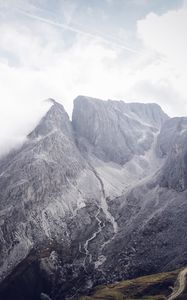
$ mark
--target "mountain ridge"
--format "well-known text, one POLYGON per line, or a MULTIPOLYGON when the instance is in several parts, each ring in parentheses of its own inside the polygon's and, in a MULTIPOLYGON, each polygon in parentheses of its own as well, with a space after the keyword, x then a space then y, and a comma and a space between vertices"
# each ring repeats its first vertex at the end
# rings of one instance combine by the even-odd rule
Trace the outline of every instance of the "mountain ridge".
MULTIPOLYGON (((171 119, 156 105, 125 104, 121 102, 96 100, 78 97, 75 101, 72 123, 62 105, 53 100, 53 104, 47 113, 36 127, 28 136, 24 145, 0 162, 0 206, 1 222, 0 226, 1 256, 0 265, 1 281, 23 261, 29 266, 26 259, 32 251, 41 252, 45 247, 50 249, 45 258, 39 258, 35 253, 34 260, 37 264, 37 273, 31 268, 35 275, 45 274, 45 279, 38 290, 37 299, 41 299, 39 294, 47 292, 54 300, 87 292, 93 285, 154 273, 163 269, 168 270, 185 265, 187 257, 185 225, 186 219, 186 167, 184 163, 186 158, 186 117, 179 120, 171 119), (176 144, 180 144, 180 151, 176 152, 176 144), (177 164, 173 172, 171 167, 173 163, 177 164), (54 275, 55 281, 51 281, 50 273, 54 275), (168 182, 164 181, 167 176, 168 182)), ((15 282, 19 287, 24 278, 20 273, 15 282)), ((16 300, 20 300, 21 295, 17 292, 16 300)))

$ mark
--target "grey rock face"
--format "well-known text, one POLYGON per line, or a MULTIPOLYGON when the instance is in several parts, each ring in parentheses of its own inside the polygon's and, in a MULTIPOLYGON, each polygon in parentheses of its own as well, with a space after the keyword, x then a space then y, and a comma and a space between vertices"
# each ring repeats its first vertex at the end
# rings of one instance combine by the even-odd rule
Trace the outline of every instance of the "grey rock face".
POLYGON ((176 266, 181 267, 187 263, 187 234, 185 229, 187 220, 187 192, 186 177, 187 167, 186 163, 187 145, 187 118, 174 118, 165 122, 162 127, 157 139, 156 151, 160 156, 165 157, 159 169, 149 177, 118 198, 118 205, 120 209, 116 209, 116 204, 113 200, 113 206, 116 213, 115 217, 118 221, 120 228, 123 228, 112 243, 108 246, 107 259, 103 267, 109 273, 113 272, 113 276, 122 279, 125 277, 135 277, 144 274, 156 272, 157 270, 162 271, 173 270, 176 266))
POLYGON ((86 151, 91 152, 99 158, 105 161, 112 161, 123 165, 132 158, 134 154, 142 154, 150 148, 154 138, 154 133, 157 132, 163 123, 168 117, 157 104, 143 104, 137 103, 127 104, 121 101, 103 101, 82 96, 80 96, 75 99, 72 121, 73 126, 77 136, 79 147, 86 151))
POLYGON ((0 198, 1 228, 0 226, 1 255, 0 261, 1 267, 1 275, 5 274, 13 268, 19 261, 25 257, 34 245, 46 239, 56 238, 60 239, 64 238, 66 226, 65 219, 65 215, 76 207, 76 202, 73 196, 69 203, 66 202, 66 196, 68 200, 67 189, 71 190, 71 183, 84 168, 84 162, 80 154, 75 145, 70 122, 68 116, 60 104, 55 103, 33 132, 28 137, 27 142, 23 145, 21 149, 11 154, 1 162, 0 187, 0 198), (58 230, 55 229, 58 225, 58 230))
POLYGON ((116 212, 119 225, 121 229, 115 240, 108 247, 106 256, 107 258, 103 267, 104 272, 111 274, 111 277, 119 279, 136 277, 140 275, 144 275, 153 273, 171 270, 184 266, 187 262, 187 235, 185 230, 186 224, 187 207, 186 200, 187 195, 186 190, 181 193, 166 188, 162 188, 152 180, 132 190, 132 191, 118 199, 118 204, 121 209, 116 212))
POLYGON ((164 125, 159 136, 157 144, 157 150, 161 156, 166 156, 167 158, 166 162, 162 170, 160 178, 160 185, 164 187, 172 188, 178 191, 184 191, 187 187, 187 117, 183 118, 174 118, 167 121, 164 125))
POLYGON ((177 118, 169 119, 156 104, 128 104, 121 101, 103 101, 81 96, 76 99, 71 123, 62 105, 53 101, 53 105, 35 129, 29 135, 25 144, 18 150, 11 153, 0 161, 0 272, 1 280, 7 277, 0 286, 0 297, 6 300, 19 300, 25 298, 39 300, 42 296, 57 300, 76 296, 89 290, 93 285, 179 267, 187 263, 187 245, 186 224, 187 204, 186 200, 187 182, 187 118, 177 118))

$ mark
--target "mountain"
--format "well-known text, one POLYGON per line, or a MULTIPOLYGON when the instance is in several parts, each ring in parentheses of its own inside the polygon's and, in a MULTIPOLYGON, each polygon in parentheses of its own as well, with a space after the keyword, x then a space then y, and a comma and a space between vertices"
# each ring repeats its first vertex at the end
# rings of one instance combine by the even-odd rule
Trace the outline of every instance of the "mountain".
POLYGON ((187 118, 169 118, 157 104, 126 103, 122 101, 104 101, 82 96, 75 98, 72 122, 69 118, 62 105, 51 99, 51 107, 35 129, 28 135, 27 140, 20 149, 13 151, 0 161, 0 279, 0 297, 5 300, 38 299, 62 299, 70 297, 74 298, 86 293, 95 285, 170 270, 181 267, 187 263, 187 247, 186 220, 187 206, 186 199, 187 193, 186 188, 187 118))
MULTIPOLYGON (((66 210, 69 212, 68 204, 63 201, 63 197, 70 182, 67 181, 77 176, 79 171, 83 169, 83 163, 80 154, 75 148, 71 125, 68 116, 60 104, 54 103, 50 110, 35 129, 28 137, 27 141, 19 150, 12 153, 1 162, 0 189, 1 229, 0 235, 1 245, 1 276, 23 259, 33 247, 33 245, 42 242, 46 239, 50 239, 51 235, 62 240, 64 233, 64 227, 63 220, 66 210), (58 231, 56 229, 57 222, 60 227, 58 231)), ((69 206, 73 205, 73 196, 70 201, 69 206)))

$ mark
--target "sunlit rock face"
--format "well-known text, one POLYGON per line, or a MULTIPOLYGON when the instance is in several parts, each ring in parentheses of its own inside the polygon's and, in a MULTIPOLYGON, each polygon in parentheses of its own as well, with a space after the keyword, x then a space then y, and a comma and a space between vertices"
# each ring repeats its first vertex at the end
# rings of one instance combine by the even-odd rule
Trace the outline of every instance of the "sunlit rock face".
POLYGON ((125 103, 121 101, 106 101, 80 96, 75 99, 72 123, 62 105, 52 100, 52 106, 34 130, 28 135, 27 140, 20 149, 14 151, 0 161, 0 274, 1 278, 0 297, 5 300, 38 299, 63 299, 69 297, 75 298, 82 293, 86 293, 94 285, 178 267, 187 263, 187 248, 186 221, 187 208, 186 197, 186 184, 187 118, 170 118, 155 104, 125 103))

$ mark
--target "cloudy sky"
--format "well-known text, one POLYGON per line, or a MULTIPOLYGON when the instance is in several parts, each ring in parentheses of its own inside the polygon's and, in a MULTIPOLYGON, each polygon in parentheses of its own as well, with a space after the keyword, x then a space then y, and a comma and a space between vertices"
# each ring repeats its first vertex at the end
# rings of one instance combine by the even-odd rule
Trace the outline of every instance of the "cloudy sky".
POLYGON ((52 0, 0 0, 0 140, 0 153, 4 153, 12 147, 20 143, 26 135, 36 124, 49 106, 43 100, 50 97, 54 98, 63 104, 67 111, 71 115, 73 99, 79 94, 105 99, 117 99, 129 102, 157 102, 171 116, 187 115, 187 61, 186 57, 187 49, 187 0, 181 0, 52 0))

